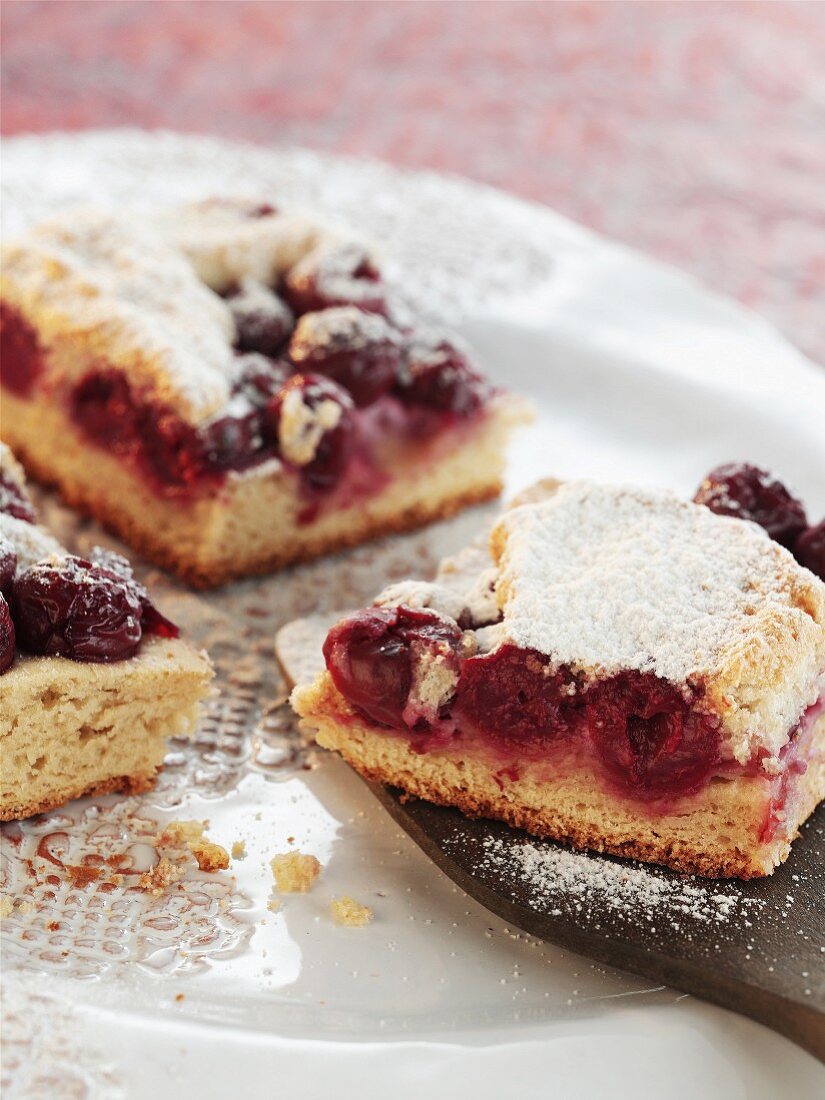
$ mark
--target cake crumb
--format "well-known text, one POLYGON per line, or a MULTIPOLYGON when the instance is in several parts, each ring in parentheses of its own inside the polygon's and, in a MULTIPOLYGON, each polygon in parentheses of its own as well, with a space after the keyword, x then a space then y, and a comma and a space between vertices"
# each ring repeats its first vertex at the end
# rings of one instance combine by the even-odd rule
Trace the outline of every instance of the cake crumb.
POLYGON ((20 914, 27 915, 35 911, 36 907, 34 903, 27 899, 23 899, 18 902, 17 909, 20 914))
POLYGON ((168 857, 162 856, 156 865, 150 870, 142 874, 138 881, 138 887, 150 893, 154 896, 159 896, 173 883, 181 877, 181 870, 175 866, 168 857))
POLYGON ((208 840, 204 834, 209 821, 173 821, 166 826, 158 839, 158 847, 162 848, 166 847, 185 846, 194 856, 200 870, 210 872, 227 869, 229 865, 229 855, 225 848, 208 840))
POLYGON ((277 888, 280 893, 297 893, 306 892, 311 889, 321 870, 321 864, 314 855, 304 854, 299 851, 276 854, 269 863, 276 883, 277 888))
POLYGON ((177 993, 175 996, 175 1001, 178 1002, 182 1002, 185 998, 185 994, 183 993, 177 993))
POLYGON ((371 921, 374 915, 372 909, 347 896, 332 900, 330 907, 333 919, 339 925, 349 927, 363 927, 371 921))
POLYGON ((268 901, 267 907, 270 912, 276 913, 280 912, 282 906, 281 901, 277 898, 273 896, 268 901))
POLYGON ((7 918, 12 914, 14 907, 13 899, 7 895, 3 895, 0 899, 0 918, 7 918))
POLYGON ((245 858, 246 854, 246 846, 244 838, 234 841, 231 850, 231 855, 233 859, 239 860, 245 858))
POLYGON ((102 876, 99 867, 80 865, 70 865, 66 864, 65 868, 67 872, 72 886, 81 889, 102 876))

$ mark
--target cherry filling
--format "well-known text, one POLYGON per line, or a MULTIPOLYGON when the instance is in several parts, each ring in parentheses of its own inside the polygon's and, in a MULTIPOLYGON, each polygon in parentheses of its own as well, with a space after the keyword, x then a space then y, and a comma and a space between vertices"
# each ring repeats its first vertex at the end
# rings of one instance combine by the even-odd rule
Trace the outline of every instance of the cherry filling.
POLYGON ((328 378, 309 374, 292 376, 275 397, 270 400, 268 410, 270 420, 278 437, 281 457, 288 462, 292 461, 298 466, 305 483, 312 489, 323 492, 331 489, 340 481, 353 449, 356 427, 353 402, 346 390, 328 378))
POLYGON ((10 541, 0 534, 0 593, 5 596, 7 600, 10 599, 12 583, 17 569, 18 557, 15 549, 10 541))
POLYGON ((7 472, 0 469, 0 513, 4 513, 29 523, 35 523, 35 514, 33 506, 26 490, 10 477, 7 472))
POLYGON ((362 312, 352 307, 342 307, 304 315, 298 323, 289 344, 289 355, 298 370, 326 375, 346 388, 359 408, 370 405, 392 388, 398 374, 402 358, 400 334, 382 317, 362 312))
POLYGON ((34 385, 43 367, 43 354, 34 329, 30 326, 16 309, 0 301, 0 361, 2 365, 3 385, 13 392, 22 395, 28 394, 34 385))
POLYGON ((825 519, 818 524, 807 528, 797 539, 794 550, 795 556, 800 563, 825 581, 825 519))
POLYGON ((283 293, 290 306, 297 315, 345 305, 353 305, 364 311, 381 314, 387 312, 386 291, 379 272, 367 251, 359 244, 341 244, 333 246, 321 246, 309 254, 291 269, 284 280, 283 293))
MULTIPOLYGON (((402 607, 368 609, 338 623, 329 631, 323 650, 328 669, 336 686, 358 712, 382 726, 413 732, 406 720, 416 665, 429 657, 444 662, 457 671, 462 634, 456 623, 433 611, 402 607)), ((419 732, 426 730, 427 722, 417 713, 415 723, 419 732)))
POLYGON ((14 660, 16 644, 14 624, 12 620, 8 604, 4 595, 0 594, 0 674, 4 673, 10 667, 14 660))
POLYGON ((405 370, 399 380, 396 389, 399 398, 407 404, 421 406, 465 417, 479 409, 489 395, 489 386, 484 378, 473 369, 465 353, 449 340, 442 339, 433 343, 413 342, 408 352, 405 370))
POLYGON ((715 468, 705 478, 694 496, 695 503, 703 504, 716 513, 752 521, 763 527, 774 540, 792 549, 797 538, 808 526, 803 504, 775 477, 761 468, 745 463, 728 463, 715 468))
POLYGON ((720 763, 718 721, 694 709, 680 691, 651 673, 626 672, 586 685, 565 667, 555 667, 545 655, 507 643, 490 654, 461 658, 461 632, 456 623, 434 612, 402 607, 366 610, 334 626, 326 639, 324 655, 335 686, 359 713, 379 724, 410 736, 415 751, 427 751, 445 745, 445 730, 487 746, 498 763, 546 759, 550 764, 571 751, 595 757, 599 770, 609 785, 634 798, 657 801, 693 793, 703 786, 720 763), (411 724, 416 683, 431 656, 446 649, 457 676, 455 690, 442 707, 435 722, 411 724), (438 736, 422 740, 420 734, 433 730, 438 736))
POLYGON ((593 685, 587 693, 587 720, 590 737, 607 773, 623 789, 650 796, 674 796, 699 790, 720 762, 718 723, 709 716, 697 712, 676 688, 651 673, 624 672, 593 685))
POLYGON ((20 646, 33 654, 45 656, 59 656, 94 662, 105 662, 128 658, 137 651, 142 635, 141 623, 142 609, 139 597, 127 581, 108 570, 83 559, 68 556, 56 563, 40 562, 16 577, 13 594, 13 613, 20 646))

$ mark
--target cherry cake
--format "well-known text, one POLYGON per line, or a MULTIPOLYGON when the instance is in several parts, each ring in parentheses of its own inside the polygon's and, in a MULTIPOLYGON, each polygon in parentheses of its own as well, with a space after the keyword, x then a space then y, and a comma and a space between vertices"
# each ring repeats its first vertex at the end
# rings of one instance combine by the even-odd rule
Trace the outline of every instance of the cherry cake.
POLYGON ((166 737, 191 735, 213 674, 208 658, 179 637, 179 630, 155 608, 146 589, 134 577, 128 561, 116 553, 96 548, 88 560, 71 555, 37 523, 20 467, 6 446, 0 446, 0 820, 20 818, 57 807, 78 796, 118 791, 139 792, 152 786, 165 754, 166 737))
POLYGON ((295 688, 292 703, 322 745, 338 751, 361 774, 429 800, 583 847, 628 856, 707 876, 764 877, 787 857, 793 838, 825 793, 825 584, 755 523, 666 492, 580 482, 542 482, 505 512, 486 539, 443 564, 434 583, 406 582, 390 587, 369 608, 348 616, 329 631, 324 646, 326 669, 313 683, 295 688))
POLYGON ((511 427, 531 416, 525 403, 490 386, 459 338, 412 323, 391 299, 372 250, 351 235, 267 203, 215 199, 175 209, 111 212, 91 208, 71 211, 41 224, 4 249, 2 290, 3 434, 35 477, 57 484, 68 501, 93 514, 151 559, 201 587, 271 569, 433 520, 499 493, 504 449, 511 427))

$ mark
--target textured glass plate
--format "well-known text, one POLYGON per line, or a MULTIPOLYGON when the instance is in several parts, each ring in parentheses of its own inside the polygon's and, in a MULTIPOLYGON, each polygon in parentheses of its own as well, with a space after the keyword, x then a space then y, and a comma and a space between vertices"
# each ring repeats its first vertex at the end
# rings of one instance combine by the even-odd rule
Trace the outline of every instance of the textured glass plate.
MULTIPOLYGON (((3 922, 4 1024, 3 1082, 9 1097, 175 1097, 376 1095, 497 1096, 516 1079, 521 1093, 565 1096, 770 1097, 791 1086, 798 1097, 821 1095, 825 1074, 813 1059, 760 1026, 680 994, 600 966, 509 929, 456 889, 398 829, 364 787, 338 760, 307 750, 297 738, 272 653, 274 630, 294 617, 367 601, 386 580, 432 572, 439 557, 465 543, 489 509, 475 509, 446 524, 211 595, 196 595, 144 568, 164 609, 213 652, 222 688, 193 744, 175 743, 155 792, 142 798, 87 800, 3 831, 2 893, 16 903, 3 922), (243 838, 248 853, 224 874, 187 873, 178 888, 158 897, 100 879, 80 889, 67 868, 125 852, 139 869, 153 859, 151 839, 168 819, 209 818, 209 836, 228 847, 243 838), (270 913, 270 856, 290 847, 289 838, 325 865, 315 889, 270 913), (375 920, 365 929, 338 928, 329 920, 329 900, 347 893, 374 908, 375 920)), ((707 467, 737 456, 774 466, 801 492, 815 518, 825 512, 825 377, 761 320, 701 289, 688 278, 616 247, 544 210, 468 183, 294 151, 275 152, 174 135, 121 132, 17 139, 6 142, 3 169, 4 234, 69 201, 128 203, 227 193, 262 194, 337 216, 385 242, 398 289, 415 307, 464 331, 492 376, 533 397, 540 417, 513 447, 507 485, 511 491, 544 474, 636 480, 691 490, 707 467)), ((73 548, 114 541, 43 494, 44 517, 73 548)))

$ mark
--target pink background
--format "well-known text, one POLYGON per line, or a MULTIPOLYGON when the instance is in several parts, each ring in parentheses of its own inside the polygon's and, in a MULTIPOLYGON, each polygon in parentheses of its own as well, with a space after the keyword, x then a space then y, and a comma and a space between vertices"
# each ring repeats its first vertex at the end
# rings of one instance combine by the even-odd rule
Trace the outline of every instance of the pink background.
POLYGON ((126 125, 169 128, 381 157, 397 164, 454 171, 550 204, 562 213, 691 271, 770 317, 805 351, 825 363, 825 3, 709 3, 333 2, 37 2, 5 0, 2 130, 6 133, 126 125))

